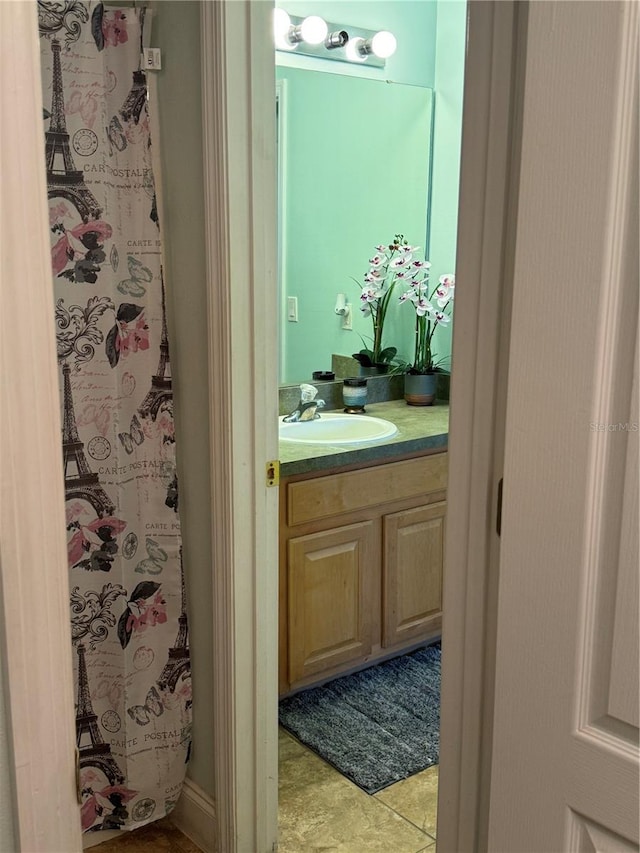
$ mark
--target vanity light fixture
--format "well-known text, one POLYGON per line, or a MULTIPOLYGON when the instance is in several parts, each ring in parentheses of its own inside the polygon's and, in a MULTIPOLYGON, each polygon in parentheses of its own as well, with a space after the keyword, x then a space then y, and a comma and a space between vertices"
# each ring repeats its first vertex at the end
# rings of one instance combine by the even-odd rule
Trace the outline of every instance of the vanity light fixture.
POLYGON ((373 67, 384 68, 387 59, 395 52, 397 43, 394 35, 386 30, 377 31, 331 23, 316 15, 311 15, 304 18, 291 16, 283 9, 275 8, 273 17, 275 46, 277 50, 292 52, 314 57, 363 64, 373 67))
POLYGON ((324 42, 324 46, 329 50, 331 50, 344 47, 349 41, 349 36, 346 30, 339 30, 328 34, 324 42))

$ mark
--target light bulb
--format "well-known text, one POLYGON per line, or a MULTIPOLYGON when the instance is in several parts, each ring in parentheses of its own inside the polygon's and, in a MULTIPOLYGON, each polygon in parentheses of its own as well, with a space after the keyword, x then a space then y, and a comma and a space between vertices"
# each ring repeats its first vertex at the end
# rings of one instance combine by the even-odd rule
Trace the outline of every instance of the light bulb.
POLYGON ((307 43, 313 45, 321 44, 327 36, 328 32, 328 27, 326 22, 319 16, 312 15, 305 18, 300 27, 300 32, 303 40, 307 43))
POLYGON ((289 16, 286 11, 280 8, 275 8, 273 12, 273 33, 275 45, 277 49, 290 51, 294 49, 296 45, 291 43, 288 38, 288 34, 291 27, 291 21, 289 16))
POLYGON ((380 58, 385 59, 391 56, 396 51, 397 43, 395 36, 391 32, 385 31, 380 31, 375 34, 371 40, 371 47, 373 54, 380 58))
POLYGON ((275 40, 286 35, 291 25, 291 21, 289 16, 286 11, 280 8, 275 8, 273 11, 273 33, 275 40))
POLYGON ((361 52, 361 50, 365 44, 365 40, 360 37, 350 38, 345 49, 345 54, 348 60, 354 62, 365 62, 367 57, 366 52, 361 52))

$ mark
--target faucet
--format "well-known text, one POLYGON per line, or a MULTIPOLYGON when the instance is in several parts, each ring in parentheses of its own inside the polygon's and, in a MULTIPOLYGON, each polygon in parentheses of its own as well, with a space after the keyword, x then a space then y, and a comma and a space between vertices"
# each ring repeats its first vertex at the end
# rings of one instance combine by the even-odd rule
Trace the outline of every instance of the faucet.
POLYGON ((321 399, 316 399, 317 390, 314 386, 304 383, 300 385, 300 400, 296 408, 288 415, 283 418, 283 421, 289 423, 307 421, 321 418, 316 410, 325 406, 325 401, 321 399))

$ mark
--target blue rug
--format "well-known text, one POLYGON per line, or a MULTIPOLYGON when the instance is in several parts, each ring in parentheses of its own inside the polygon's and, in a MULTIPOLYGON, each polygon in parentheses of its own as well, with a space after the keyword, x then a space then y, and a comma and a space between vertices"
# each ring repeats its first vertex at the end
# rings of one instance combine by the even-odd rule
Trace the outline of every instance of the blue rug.
POLYGON ((280 702, 279 717, 281 725, 366 792, 371 794, 437 763, 439 758, 439 724, 441 649, 437 644, 348 676, 341 677, 325 685, 306 690, 280 702))

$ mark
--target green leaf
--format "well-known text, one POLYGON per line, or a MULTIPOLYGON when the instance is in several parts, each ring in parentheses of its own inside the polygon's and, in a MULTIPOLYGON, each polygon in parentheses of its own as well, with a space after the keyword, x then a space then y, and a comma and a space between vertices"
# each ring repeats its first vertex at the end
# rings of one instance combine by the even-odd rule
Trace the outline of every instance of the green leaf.
POLYGON ((379 362, 383 363, 387 363, 391 361, 396 356, 397 352, 397 348, 393 347, 387 347, 380 352, 379 357, 379 362))

